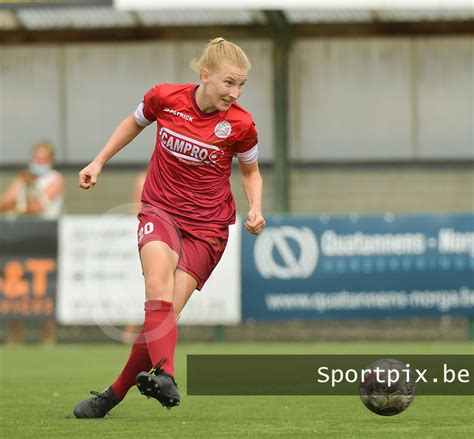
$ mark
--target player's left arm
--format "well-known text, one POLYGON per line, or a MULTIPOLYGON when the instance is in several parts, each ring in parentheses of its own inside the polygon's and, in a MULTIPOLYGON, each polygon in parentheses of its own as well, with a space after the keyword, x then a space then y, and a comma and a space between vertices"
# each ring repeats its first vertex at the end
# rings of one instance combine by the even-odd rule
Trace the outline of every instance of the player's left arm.
POLYGON ((245 228, 251 233, 257 235, 265 228, 265 221, 262 212, 262 199, 263 183, 257 160, 253 163, 247 163, 239 162, 240 169, 242 177, 244 191, 246 195, 249 205, 248 217, 246 222, 244 224, 245 228))
POLYGON ((39 197, 28 197, 27 202, 27 207, 26 214, 39 214, 46 210, 52 200, 64 192, 64 179, 62 175, 58 174, 51 182, 44 191, 39 197))

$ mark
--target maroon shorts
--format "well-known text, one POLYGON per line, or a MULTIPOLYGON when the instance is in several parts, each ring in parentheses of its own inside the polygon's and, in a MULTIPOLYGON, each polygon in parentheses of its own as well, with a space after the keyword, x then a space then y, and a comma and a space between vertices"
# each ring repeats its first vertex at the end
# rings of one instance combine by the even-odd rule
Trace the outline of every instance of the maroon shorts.
POLYGON ((160 241, 165 243, 179 255, 178 268, 192 276, 197 282, 197 289, 201 290, 203 286, 220 260, 227 244, 228 236, 228 228, 215 229, 203 228, 187 225, 180 225, 168 214, 161 210, 153 209, 153 212, 145 212, 141 211, 138 215, 139 224, 138 229, 138 246, 140 251, 145 244, 151 241, 160 241))

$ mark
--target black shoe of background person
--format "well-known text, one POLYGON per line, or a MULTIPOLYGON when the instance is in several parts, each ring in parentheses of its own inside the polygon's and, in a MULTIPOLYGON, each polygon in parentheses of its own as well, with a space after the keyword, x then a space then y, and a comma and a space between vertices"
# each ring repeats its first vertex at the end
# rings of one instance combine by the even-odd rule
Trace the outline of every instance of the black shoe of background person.
POLYGON ((161 361, 149 372, 142 372, 137 375, 136 380, 136 384, 141 394, 146 396, 149 398, 156 398, 162 405, 168 409, 179 405, 180 401, 180 395, 175 381, 173 376, 163 371, 160 366, 164 363, 161 361))
POLYGON ((80 401, 73 410, 74 417, 84 419, 91 418, 102 418, 106 416, 109 411, 122 401, 121 399, 117 398, 110 387, 109 387, 102 392, 91 391, 90 393, 95 396, 88 399, 80 401))

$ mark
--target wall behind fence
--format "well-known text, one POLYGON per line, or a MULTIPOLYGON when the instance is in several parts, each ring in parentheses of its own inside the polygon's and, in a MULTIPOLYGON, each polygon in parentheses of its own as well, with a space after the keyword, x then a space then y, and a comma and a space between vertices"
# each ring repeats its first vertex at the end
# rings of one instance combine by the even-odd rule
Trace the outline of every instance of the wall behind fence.
MULTIPOLYGON (((403 38, 374 37, 351 39, 326 38, 297 40, 293 47, 290 91, 291 133, 290 156, 297 160, 365 160, 473 158, 474 37, 443 37, 403 38)), ((133 111, 144 93, 155 84, 161 82, 196 82, 196 76, 189 67, 189 62, 199 54, 204 42, 159 42, 150 43, 34 45, 0 47, 0 165, 26 161, 31 144, 41 138, 49 138, 58 147, 58 160, 67 163, 88 161, 102 145, 117 123, 133 111)), ((271 160, 273 141, 272 51, 270 40, 238 40, 254 63, 241 103, 254 115, 260 135, 261 160, 271 160)), ((154 129, 149 129, 114 160, 118 162, 144 162, 149 158, 154 142, 154 129)))
MULTIPOLYGON (((157 83, 175 82, 192 83, 198 82, 197 74, 190 69, 190 61, 199 56, 204 43, 150 42, 144 43, 108 44, 71 44, 61 45, 0 47, 0 89, 2 98, 0 104, 1 123, 0 130, 0 164, 24 162, 28 157, 31 145, 39 139, 48 138, 57 146, 57 157, 60 162, 69 163, 85 162, 91 159, 102 146, 117 124, 136 109, 144 94, 157 83)), ((271 44, 267 41, 246 41, 241 44, 254 62, 251 79, 241 103, 251 110, 262 135, 262 157, 270 158, 272 139, 271 119, 272 115, 271 44)), ((149 159, 154 143, 155 127, 147 130, 115 158, 113 162, 144 162, 149 159)))
POLYGON ((294 49, 292 80, 293 87, 291 111, 292 117, 292 157, 301 160, 356 160, 474 158, 474 123, 474 41, 473 37, 405 38, 380 38, 302 40, 297 42, 294 49))

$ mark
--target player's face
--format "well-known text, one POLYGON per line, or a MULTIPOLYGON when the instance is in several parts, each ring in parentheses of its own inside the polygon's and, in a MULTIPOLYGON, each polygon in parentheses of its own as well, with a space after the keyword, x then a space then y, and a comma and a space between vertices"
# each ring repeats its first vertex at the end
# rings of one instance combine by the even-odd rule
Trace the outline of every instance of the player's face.
POLYGON ((203 71, 201 78, 204 85, 204 91, 206 99, 207 107, 206 111, 227 111, 234 101, 238 99, 242 92, 247 78, 247 69, 237 67, 229 63, 223 63, 218 69, 211 71, 203 71))

